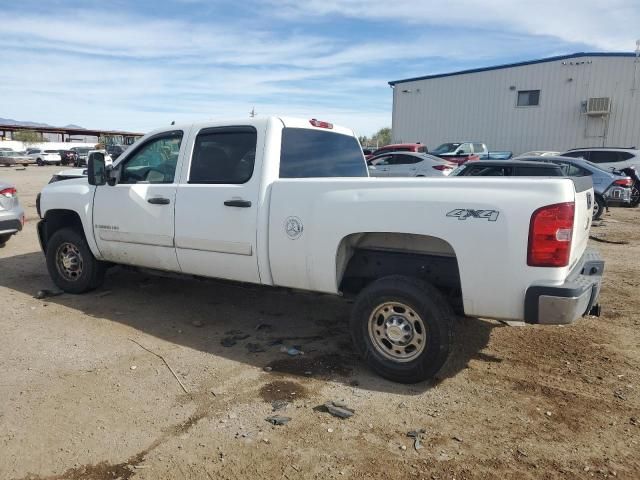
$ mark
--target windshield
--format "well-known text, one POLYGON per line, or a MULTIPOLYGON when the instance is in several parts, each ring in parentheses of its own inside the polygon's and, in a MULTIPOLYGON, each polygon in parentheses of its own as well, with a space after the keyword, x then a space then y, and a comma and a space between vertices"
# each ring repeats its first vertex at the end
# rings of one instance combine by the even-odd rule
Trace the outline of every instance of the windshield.
POLYGON ((462 144, 458 143, 444 143, 446 144, 442 144, 435 149, 431 153, 438 155, 438 154, 449 153, 453 152, 462 144))

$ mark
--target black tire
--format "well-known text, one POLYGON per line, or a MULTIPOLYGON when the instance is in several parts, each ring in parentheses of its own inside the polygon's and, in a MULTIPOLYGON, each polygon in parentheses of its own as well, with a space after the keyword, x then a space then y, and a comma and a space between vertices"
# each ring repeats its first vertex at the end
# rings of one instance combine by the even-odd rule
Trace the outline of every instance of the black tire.
POLYGON ((39 158, 36 160, 36 164, 39 166, 44 166, 44 161, 43 163, 42 159, 39 158))
POLYGON ((12 235, 13 234, 3 234, 1 235, 0 236, 0 248, 3 248, 8 241, 12 235))
POLYGON ((631 201, 630 206, 633 207, 637 207, 640 203, 640 187, 636 184, 632 187, 631 196, 631 201))
POLYGON ((106 264, 95 259, 89 247, 83 234, 74 228, 63 228, 54 233, 47 243, 46 262, 49 273, 54 283, 63 291, 76 294, 83 293, 94 289, 103 284, 106 268, 106 264), (65 267, 62 257, 76 257, 75 270, 72 260, 70 265, 65 267))
MULTIPOLYGON (((447 359, 452 348, 454 332, 454 315, 450 307, 438 290, 426 282, 418 279, 402 276, 389 276, 377 280, 365 288, 356 299, 350 322, 352 340, 359 354, 377 374, 389 380, 401 383, 416 383, 433 378, 441 368, 447 359), (422 351, 392 344, 391 329, 399 327, 393 325, 389 326, 389 322, 395 322, 395 316, 403 317, 416 327, 411 327, 412 343, 416 334, 421 333, 420 341, 422 351), (384 318, 381 310, 390 304, 394 304, 390 317, 384 318), (398 314, 398 304, 408 308, 398 314), (394 359, 389 356, 408 355, 403 359, 394 359), (418 332, 417 318, 421 329, 424 327, 424 332, 418 332), (375 315, 380 310, 380 316, 375 315)), ((398 330, 404 334, 405 325, 398 330)))
POLYGON ((596 194, 594 203, 592 216, 592 220, 599 220, 602 216, 606 208, 606 203, 603 198, 597 195, 596 194))

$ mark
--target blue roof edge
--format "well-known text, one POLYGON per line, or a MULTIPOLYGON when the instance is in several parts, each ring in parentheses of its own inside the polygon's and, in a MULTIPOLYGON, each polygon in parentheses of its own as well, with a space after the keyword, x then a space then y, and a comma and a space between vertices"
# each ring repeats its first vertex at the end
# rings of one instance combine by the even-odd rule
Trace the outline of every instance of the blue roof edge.
POLYGON ((632 52, 581 52, 577 53, 550 57, 527 61, 477 68, 447 73, 429 75, 399 80, 390 81, 387 83, 391 86, 401 83, 452 76, 502 69, 529 65, 554 61, 585 57, 634 57, 637 55, 632 52))

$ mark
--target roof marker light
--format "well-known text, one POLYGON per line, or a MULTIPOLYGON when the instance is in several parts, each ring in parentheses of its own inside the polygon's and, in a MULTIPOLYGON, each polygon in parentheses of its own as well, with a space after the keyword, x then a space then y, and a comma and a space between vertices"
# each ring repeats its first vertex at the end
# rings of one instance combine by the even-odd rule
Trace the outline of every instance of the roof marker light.
POLYGON ((320 121, 314 118, 314 119, 309 120, 309 123, 313 126, 319 128, 333 129, 333 124, 330 123, 325 121, 320 121))

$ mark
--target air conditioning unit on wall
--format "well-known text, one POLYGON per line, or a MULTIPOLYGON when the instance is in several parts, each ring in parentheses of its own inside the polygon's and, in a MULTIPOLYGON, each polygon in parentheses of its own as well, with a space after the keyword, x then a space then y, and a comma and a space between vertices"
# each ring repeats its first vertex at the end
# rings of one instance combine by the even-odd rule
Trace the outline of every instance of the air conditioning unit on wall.
POLYGON ((586 107, 586 115, 594 115, 600 116, 609 114, 611 105, 611 101, 610 97, 593 97, 588 99, 586 107))

